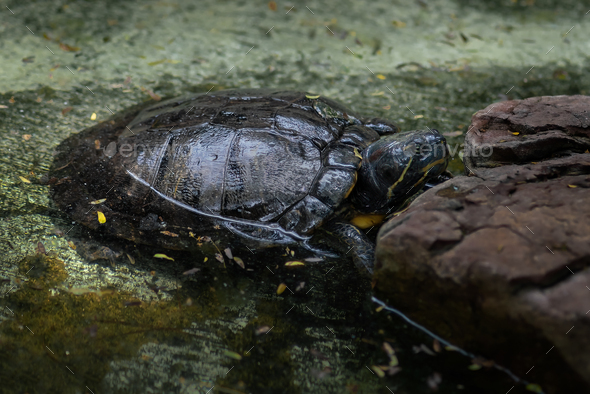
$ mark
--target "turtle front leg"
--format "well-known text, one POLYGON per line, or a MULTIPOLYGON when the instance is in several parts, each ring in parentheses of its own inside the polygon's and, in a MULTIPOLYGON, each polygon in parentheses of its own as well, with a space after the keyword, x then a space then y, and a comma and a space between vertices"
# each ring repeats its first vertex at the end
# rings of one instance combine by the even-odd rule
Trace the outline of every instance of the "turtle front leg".
POLYGON ((367 272, 370 277, 373 273, 375 251, 375 245, 359 228, 349 223, 334 221, 326 224, 326 230, 346 244, 346 255, 352 255, 354 263, 359 270, 367 272))

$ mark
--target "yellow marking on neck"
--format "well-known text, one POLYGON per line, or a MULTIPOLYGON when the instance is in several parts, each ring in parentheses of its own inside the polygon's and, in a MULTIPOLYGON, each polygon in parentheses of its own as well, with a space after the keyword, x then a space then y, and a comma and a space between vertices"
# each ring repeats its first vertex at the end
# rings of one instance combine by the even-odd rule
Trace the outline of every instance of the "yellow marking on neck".
POLYGON ((412 188, 416 186, 422 182, 428 175, 429 171, 427 171, 412 187, 412 188))
POLYGON ((355 156, 361 159, 362 161, 362 157, 357 148, 354 148, 354 152, 355 156))
POLYGON ((436 161, 431 163, 422 169, 423 172, 426 172, 430 170, 430 169, 436 165, 440 164, 447 160, 447 157, 444 157, 436 161))
POLYGON ((413 186, 414 187, 421 183, 428 175, 430 171, 434 166, 443 162, 447 159, 446 158, 442 158, 428 165, 421 170, 425 173, 424 174, 413 186))
POLYGON ((393 191, 396 186, 402 181, 406 173, 410 167, 413 161, 413 158, 415 157, 411 157, 408 164, 404 169, 400 177, 388 190, 387 197, 390 198, 393 196, 393 191))
POLYGON ((396 212, 391 215, 394 217, 398 216, 406 211, 411 207, 409 206, 408 206, 402 210, 396 212))

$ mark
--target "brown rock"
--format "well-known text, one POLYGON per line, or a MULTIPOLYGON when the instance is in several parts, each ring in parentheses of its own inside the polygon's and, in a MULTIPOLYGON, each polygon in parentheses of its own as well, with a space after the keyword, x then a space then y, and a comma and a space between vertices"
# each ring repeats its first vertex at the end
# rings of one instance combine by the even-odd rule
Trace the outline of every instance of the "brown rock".
POLYGON ((472 117, 472 121, 465 138, 465 146, 464 161, 467 168, 482 167, 494 167, 506 164, 531 162, 573 152, 583 153, 590 148, 590 96, 546 96, 529 98, 524 100, 515 100, 492 104, 485 109, 479 111, 472 117))
POLYGON ((511 369, 516 375, 541 385, 546 392, 586 392, 590 385, 590 153, 572 153, 588 146, 588 117, 578 105, 581 101, 590 109, 590 98, 584 96, 562 97, 546 97, 497 104, 505 113, 480 111, 473 117, 480 133, 468 133, 469 145, 478 146, 491 141, 494 154, 484 160, 470 155, 471 176, 459 176, 435 187, 417 198, 406 211, 388 222, 380 229, 377 242, 375 275, 377 295, 428 328, 459 346, 493 360, 511 369), (526 165, 500 165, 511 160, 526 165), (566 108, 565 113, 554 114, 554 108, 566 108), (508 149, 503 140, 517 141, 508 149), (526 136, 512 136, 513 129, 526 136), (539 114, 540 108, 546 108, 546 115, 539 114), (498 155, 496 147, 501 147, 504 153, 498 155), (538 162, 528 163, 533 156, 538 162))

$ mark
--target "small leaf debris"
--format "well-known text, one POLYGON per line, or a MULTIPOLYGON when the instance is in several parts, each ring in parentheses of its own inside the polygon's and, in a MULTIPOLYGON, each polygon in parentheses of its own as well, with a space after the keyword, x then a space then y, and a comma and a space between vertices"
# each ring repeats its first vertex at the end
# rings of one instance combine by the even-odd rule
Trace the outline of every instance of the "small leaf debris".
POLYGON ((438 390, 438 386, 442 381, 442 376, 439 372, 435 372, 427 378, 427 384, 430 389, 434 391, 438 390))
POLYGON ((303 262, 299 261, 289 261, 285 263, 285 266, 288 267, 301 266, 305 266, 305 264, 303 262))
POLYGON ((198 268, 193 268, 191 269, 184 272, 183 271, 183 275, 193 275, 201 270, 198 268))
POLYGON ((245 265, 242 259, 238 257, 233 257, 234 262, 243 269, 245 269, 245 265))
POLYGON ((255 329, 255 334, 258 335, 267 334, 272 328, 266 325, 264 326, 260 326, 255 329))
POLYGON ((378 377, 382 378, 385 377, 385 374, 381 368, 377 366, 373 365, 371 368, 375 373, 378 377))
POLYGON ((230 260, 233 259, 233 255, 230 248, 226 248, 224 251, 225 254, 230 260))
POLYGON ((283 293, 286 290, 287 286, 285 283, 281 283, 278 287, 276 291, 277 295, 279 295, 283 293))
POLYGON ((536 393, 543 393, 543 391, 540 385, 531 383, 528 383, 526 387, 527 390, 536 393))
POLYGON ((45 248, 42 242, 38 242, 36 246, 36 253, 38 254, 42 254, 47 255, 46 249, 45 248))
POLYGON ((165 254, 161 253, 158 253, 153 256, 155 258, 165 259, 169 260, 174 261, 174 259, 170 257, 165 254))
POLYGON ((233 359, 238 360, 238 361, 242 359, 242 356, 239 354, 238 353, 227 350, 225 350, 224 353, 224 355, 233 359))

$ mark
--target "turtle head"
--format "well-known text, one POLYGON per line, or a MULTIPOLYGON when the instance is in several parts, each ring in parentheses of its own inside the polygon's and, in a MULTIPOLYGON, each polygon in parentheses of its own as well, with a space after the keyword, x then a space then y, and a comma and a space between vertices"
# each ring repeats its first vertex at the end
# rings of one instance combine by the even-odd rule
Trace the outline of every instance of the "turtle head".
POLYGON ((384 136, 366 148, 362 153, 362 165, 359 171, 359 179, 354 191, 352 198, 355 205, 360 211, 365 212, 385 213, 400 206, 410 196, 421 189, 427 181, 439 175, 446 170, 449 158, 449 151, 444 137, 435 129, 402 132, 384 136))

